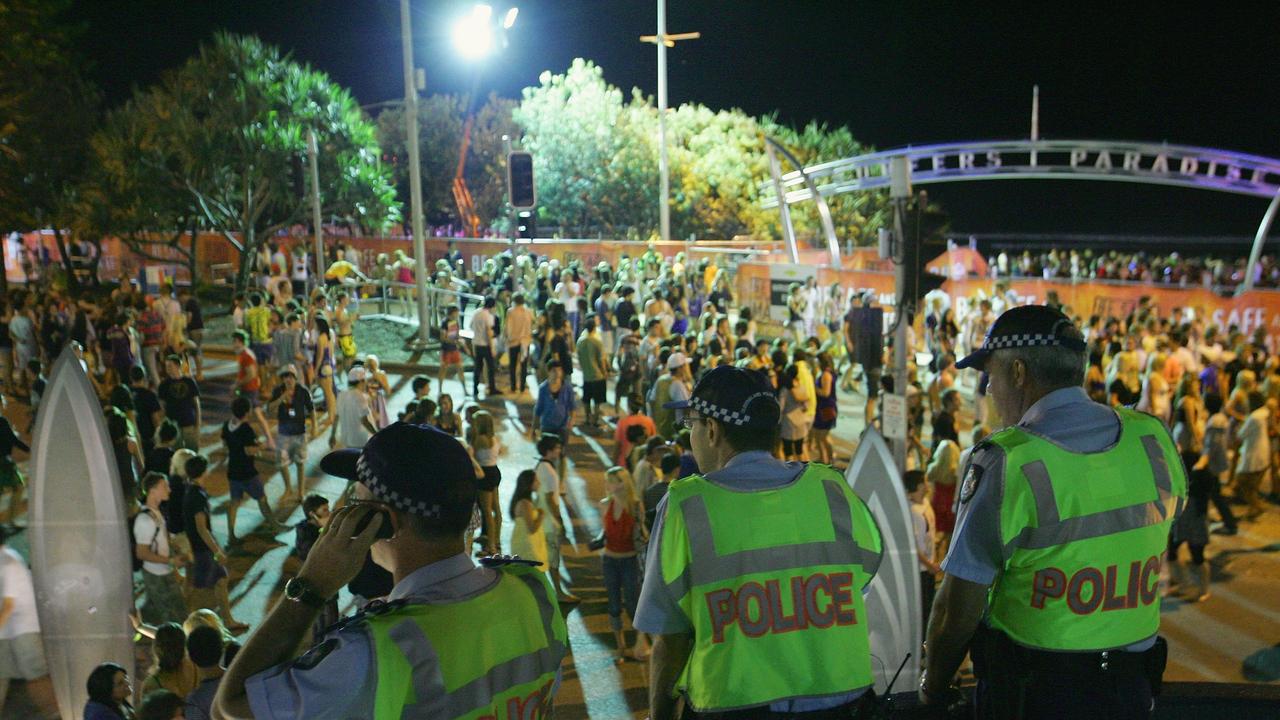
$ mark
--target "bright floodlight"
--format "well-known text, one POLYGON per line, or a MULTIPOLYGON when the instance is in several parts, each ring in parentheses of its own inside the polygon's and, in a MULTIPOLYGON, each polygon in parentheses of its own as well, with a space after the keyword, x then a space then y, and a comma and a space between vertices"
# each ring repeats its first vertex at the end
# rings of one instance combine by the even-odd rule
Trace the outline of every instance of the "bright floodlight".
POLYGON ((518 13, 518 8, 512 7, 506 12, 503 22, 503 29, 509 30, 514 26, 518 13))
POLYGON ((460 54, 469 59, 478 59, 488 54, 492 49, 494 40, 492 27, 490 21, 492 14, 492 9, 489 5, 478 4, 473 7, 471 12, 459 20, 454 26, 452 35, 455 47, 460 54))

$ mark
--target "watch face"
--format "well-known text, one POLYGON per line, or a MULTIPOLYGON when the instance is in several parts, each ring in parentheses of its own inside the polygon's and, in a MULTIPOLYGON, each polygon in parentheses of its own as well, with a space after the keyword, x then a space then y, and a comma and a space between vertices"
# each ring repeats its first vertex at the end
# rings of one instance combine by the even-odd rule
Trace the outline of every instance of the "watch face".
POLYGON ((306 588, 295 578, 291 578, 286 584, 284 589, 286 598, 292 600, 298 600, 303 594, 306 588))

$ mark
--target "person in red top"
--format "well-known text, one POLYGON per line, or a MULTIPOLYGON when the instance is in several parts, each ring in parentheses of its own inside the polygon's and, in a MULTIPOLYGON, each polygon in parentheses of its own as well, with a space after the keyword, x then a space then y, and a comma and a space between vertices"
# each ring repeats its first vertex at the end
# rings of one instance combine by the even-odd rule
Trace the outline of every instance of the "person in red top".
POLYGON ((266 440, 266 447, 271 450, 275 449, 274 439, 260 404, 261 381, 256 357, 248 347, 249 335, 245 330, 236 330, 232 335, 232 348, 237 360, 237 374, 234 392, 235 396, 247 398, 251 405, 254 418, 258 423, 266 440))
POLYGON ((615 465, 625 466, 633 444, 627 439, 627 430, 633 426, 640 426, 646 430, 645 437, 651 437, 657 434, 656 426, 653 419, 643 413, 644 405, 643 399, 637 395, 629 395, 628 400, 628 406, 629 414, 618 421, 615 432, 616 451, 615 456, 615 465))
POLYGON ((621 663, 628 657, 639 660, 648 658, 648 644, 642 633, 637 632, 636 644, 632 649, 627 645, 621 617, 624 604, 629 618, 634 618, 640 590, 640 569, 637 544, 647 542, 647 533, 639 522, 643 509, 629 472, 624 468, 615 466, 606 472, 606 488, 609 495, 602 501, 603 545, 602 551, 604 584, 607 593, 609 621, 616 640, 616 662, 621 663))
POLYGON ((155 389, 159 380, 159 360, 165 327, 165 321, 155 304, 149 297, 146 301, 139 301, 137 307, 140 311, 137 321, 137 328, 142 337, 142 360, 147 373, 146 380, 149 388, 155 389))

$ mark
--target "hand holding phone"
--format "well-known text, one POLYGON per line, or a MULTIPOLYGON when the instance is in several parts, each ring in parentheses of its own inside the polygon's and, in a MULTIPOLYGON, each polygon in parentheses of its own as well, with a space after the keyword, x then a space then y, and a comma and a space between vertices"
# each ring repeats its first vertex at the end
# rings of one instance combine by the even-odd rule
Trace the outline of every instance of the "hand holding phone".
MULTIPOLYGON (((370 512, 362 519, 358 523, 353 534, 353 537, 360 534, 365 530, 375 517, 382 516, 382 522, 375 535, 376 539, 389 539, 395 536, 395 531, 392 525, 390 514, 387 510, 377 507, 374 511, 370 512)), ((372 503, 359 503, 372 505, 372 503)))

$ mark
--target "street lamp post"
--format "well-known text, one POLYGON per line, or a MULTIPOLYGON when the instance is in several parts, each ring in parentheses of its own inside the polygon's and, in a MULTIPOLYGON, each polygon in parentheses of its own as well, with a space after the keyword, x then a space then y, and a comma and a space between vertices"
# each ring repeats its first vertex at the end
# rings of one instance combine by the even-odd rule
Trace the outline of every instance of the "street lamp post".
POLYGON ((657 49, 658 75, 659 151, 660 193, 659 203, 660 223, 660 237, 664 242, 670 240, 669 185, 669 164, 666 134, 667 94, 667 79, 666 50, 680 40, 696 39, 700 37, 700 32, 666 34, 666 0, 657 0, 657 35, 641 36, 640 41, 654 43, 657 49))
MULTIPOLYGON (((403 70, 405 86, 405 115, 410 177, 411 217, 415 262, 415 278, 419 323, 417 336, 410 346, 416 350, 424 349, 430 341, 429 324, 430 314, 427 290, 427 271, 422 200, 422 186, 418 120, 418 90, 413 55, 413 35, 409 0, 400 0, 403 70)), ((463 55, 473 59, 479 58, 491 51, 494 43, 494 29, 489 21, 492 10, 488 5, 476 4, 469 16, 465 16, 454 28, 454 41, 463 55)), ((504 16, 501 26, 504 31, 512 28, 518 12, 516 8, 510 8, 504 16)), ((505 34, 500 39, 505 43, 505 34)))
POLYGON ((404 80, 405 84, 405 116, 410 172, 411 218, 415 264, 415 277, 419 323, 417 336, 410 346, 417 350, 425 348, 429 341, 429 315, 426 278, 425 235, 422 202, 422 186, 419 143, 418 102, 413 55, 412 29, 409 0, 400 0, 404 80))

